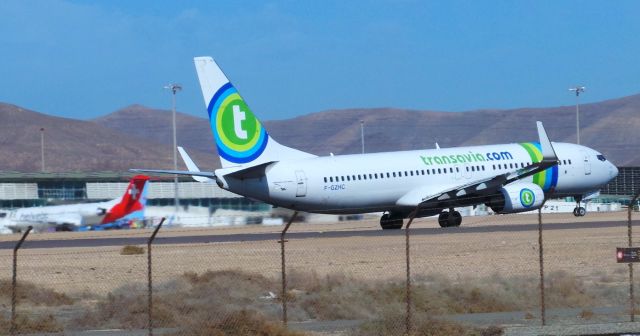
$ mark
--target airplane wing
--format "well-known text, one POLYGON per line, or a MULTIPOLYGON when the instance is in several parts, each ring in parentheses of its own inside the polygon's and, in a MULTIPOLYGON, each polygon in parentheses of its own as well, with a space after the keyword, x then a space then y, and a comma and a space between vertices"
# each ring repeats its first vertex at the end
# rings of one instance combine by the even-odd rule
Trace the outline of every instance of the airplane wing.
POLYGON ((453 204, 457 200, 464 198, 469 199, 469 198, 485 196, 496 192, 503 186, 533 175, 556 165, 558 160, 557 156, 541 122, 537 121, 537 128, 540 142, 542 155, 542 160, 517 170, 470 182, 465 184, 448 186, 435 191, 432 186, 422 186, 412 190, 399 199, 396 204, 402 206, 415 207, 420 206, 424 208, 435 207, 440 207, 444 204, 453 204))

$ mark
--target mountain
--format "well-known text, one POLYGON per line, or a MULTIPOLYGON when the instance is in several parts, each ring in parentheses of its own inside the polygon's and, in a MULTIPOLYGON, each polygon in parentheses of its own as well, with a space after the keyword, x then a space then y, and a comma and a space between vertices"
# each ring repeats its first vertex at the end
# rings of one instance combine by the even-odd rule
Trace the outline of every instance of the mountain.
MULTIPOLYGON (((0 102, 0 171, 36 172, 41 170, 41 154, 40 129, 44 127, 45 149, 45 165, 46 171, 58 172, 77 171, 124 171, 134 167, 160 167, 171 169, 173 165, 172 146, 141 138, 134 132, 129 133, 119 131, 91 122, 50 116, 13 105, 0 102)), ((209 156, 196 152, 199 158, 209 156)), ((205 162, 212 164, 212 158, 205 162)))
MULTIPOLYGON (((272 137, 282 144, 320 155, 357 153, 361 151, 360 136, 360 120, 364 121, 366 152, 373 152, 433 148, 436 142, 442 147, 518 142, 537 140, 535 120, 543 121, 551 139, 560 142, 575 142, 575 106, 497 110, 482 110, 463 112, 443 112, 407 110, 389 108, 332 110, 310 114, 286 120, 264 121, 265 125, 272 137)), ((133 167, 171 169, 173 165, 172 149, 171 112, 137 105, 129 106, 97 119, 85 121, 50 116, 13 105, 0 102, 0 171, 13 171, 32 172, 40 170, 40 127, 45 128, 45 158, 47 171, 101 171, 106 170, 125 171, 133 167)), ((582 143, 600 151, 619 166, 640 166, 640 155, 635 154, 640 142, 637 135, 640 128, 640 94, 580 106, 582 143)), ((177 143, 185 147, 203 169, 211 170, 220 167, 208 120, 177 112, 177 143)), ((179 168, 184 168, 179 159, 179 168)))
MULTIPOLYGON (((501 110, 482 110, 463 112, 441 112, 394 109, 390 108, 333 110, 310 114, 291 119, 263 122, 273 138, 282 144, 320 155, 357 153, 361 152, 360 121, 364 121, 366 152, 373 152, 434 148, 436 141, 442 147, 533 141, 537 140, 535 121, 542 120, 552 141, 575 143, 575 106, 528 108, 501 110)), ((640 127, 640 95, 580 105, 581 143, 601 151, 619 166, 640 166, 640 156, 633 152, 640 144, 637 134, 640 127)), ((97 124, 129 134, 135 133, 164 144, 171 144, 171 112, 151 109, 138 105, 133 105, 93 121, 97 124)), ((177 117, 178 143, 190 151, 196 150, 212 156, 216 155, 208 120, 179 113, 177 117)))

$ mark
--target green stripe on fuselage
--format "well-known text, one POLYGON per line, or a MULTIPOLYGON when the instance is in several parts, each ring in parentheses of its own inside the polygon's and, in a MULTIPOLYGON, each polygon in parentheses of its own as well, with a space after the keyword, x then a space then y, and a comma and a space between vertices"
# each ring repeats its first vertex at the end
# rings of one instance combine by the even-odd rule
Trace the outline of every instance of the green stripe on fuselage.
MULTIPOLYGON (((520 143, 521 146, 527 151, 530 156, 533 163, 541 162, 542 158, 542 154, 534 144, 530 143, 520 143)), ((544 187, 545 181, 545 173, 544 171, 533 175, 533 183, 539 185, 541 188, 544 187)))

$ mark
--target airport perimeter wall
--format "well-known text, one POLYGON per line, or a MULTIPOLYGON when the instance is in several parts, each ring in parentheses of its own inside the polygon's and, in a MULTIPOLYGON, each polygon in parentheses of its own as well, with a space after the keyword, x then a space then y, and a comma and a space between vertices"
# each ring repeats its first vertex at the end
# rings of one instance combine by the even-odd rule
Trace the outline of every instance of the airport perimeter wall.
MULTIPOLYGON (((571 214, 539 214, 465 217, 461 228, 440 228, 434 219, 416 219, 409 230, 380 230, 377 221, 344 222, 336 224, 305 224, 294 222, 283 238, 281 226, 257 226, 183 229, 179 228, 160 228, 150 248, 147 244, 152 230, 130 230, 101 232, 29 234, 17 254, 15 291, 13 287, 13 247, 20 236, 3 236, 0 242, 0 334, 82 333, 91 330, 109 330, 109 335, 493 335, 524 333, 527 328, 612 327, 636 318, 630 302, 630 288, 638 288, 637 278, 630 281, 631 265, 616 262, 616 248, 629 246, 628 212, 589 213, 586 217, 575 217, 571 214)), ((637 233, 631 232, 631 238, 637 242, 637 233)))

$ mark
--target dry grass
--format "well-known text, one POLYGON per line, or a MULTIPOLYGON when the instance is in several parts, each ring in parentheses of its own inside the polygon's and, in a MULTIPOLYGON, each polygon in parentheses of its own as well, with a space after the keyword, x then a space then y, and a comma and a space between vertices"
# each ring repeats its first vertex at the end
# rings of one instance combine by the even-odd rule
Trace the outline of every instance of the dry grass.
MULTIPOLYGON (((73 299, 62 293, 46 288, 39 287, 31 283, 23 281, 17 282, 16 293, 17 303, 27 303, 33 305, 55 307, 53 306, 69 305, 74 303, 73 299)), ((10 280, 0 280, 0 298, 9 302, 11 299, 12 291, 11 287, 12 285, 10 280)))
MULTIPOLYGON (((19 334, 46 333, 60 332, 63 331, 63 326, 51 315, 31 317, 24 315, 16 315, 16 332, 19 334)), ((11 325, 10 324, 10 320, 6 320, 0 317, 0 332, 4 335, 9 334, 11 325)))
MULTIPOLYGON (((208 335, 226 334, 239 335, 259 334, 266 329, 265 334, 288 335, 279 323, 281 316, 280 279, 267 278, 259 274, 234 270, 206 271, 200 274, 189 272, 170 281, 160 283, 154 286, 154 327, 179 328, 192 334, 199 330, 206 330, 208 335)), ((404 317, 397 315, 405 309, 405 282, 401 280, 393 281, 365 281, 341 274, 321 275, 314 273, 291 272, 289 278, 289 321, 307 321, 360 320, 367 321, 355 335, 365 335, 374 330, 378 330, 371 335, 397 334, 398 328, 404 328, 404 317)), ((453 280, 444 276, 435 275, 414 280, 413 295, 416 335, 485 335, 487 331, 426 318, 446 314, 527 311, 537 308, 538 287, 536 277, 518 277, 504 278, 498 275, 485 278, 469 278, 453 280)), ((68 330, 104 328, 146 329, 147 325, 147 287, 142 283, 123 286, 89 305, 82 303, 82 312, 66 323, 68 330)), ((593 293, 599 291, 598 286, 584 281, 566 272, 549 273, 547 287, 548 307, 586 307, 598 304, 593 293)), ((47 302, 51 306, 74 303, 68 297, 46 289, 36 290, 32 284, 21 299, 41 303, 47 302)))
POLYGON ((121 255, 140 255, 145 253, 145 249, 142 247, 131 245, 125 245, 127 246, 123 246, 120 252, 121 255))
MULTIPOLYGON (((497 327, 479 328, 467 326, 449 321, 438 320, 421 315, 415 318, 415 322, 410 335, 413 336, 499 336, 503 334, 502 328, 497 327)), ((360 328, 352 332, 350 336, 378 336, 401 335, 406 335, 406 331, 404 321, 404 315, 394 312, 390 312, 378 319, 364 323, 360 328)))
POLYGON ((200 318, 192 320, 190 322, 183 330, 175 335, 208 336, 246 336, 250 335, 254 336, 300 336, 305 334, 291 331, 278 322, 269 321, 263 316, 255 311, 245 310, 240 311, 233 312, 221 318, 218 316, 212 315, 208 312, 202 312, 200 318))

